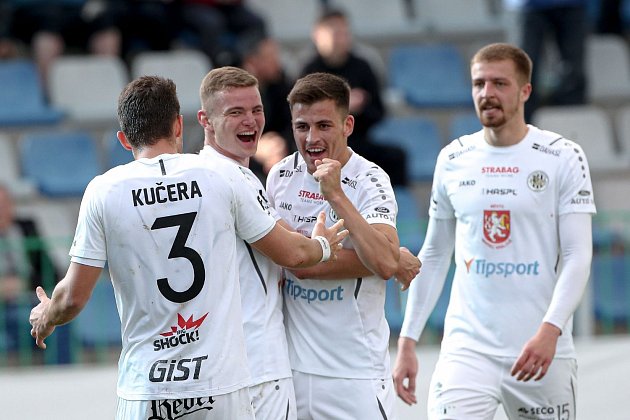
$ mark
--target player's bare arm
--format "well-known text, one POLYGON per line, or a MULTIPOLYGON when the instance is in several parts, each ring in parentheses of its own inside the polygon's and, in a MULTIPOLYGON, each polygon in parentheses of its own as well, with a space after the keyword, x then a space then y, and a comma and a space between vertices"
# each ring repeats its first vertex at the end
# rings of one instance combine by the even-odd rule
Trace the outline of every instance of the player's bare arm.
POLYGON ((407 404, 412 405, 417 403, 415 392, 416 384, 416 378, 418 371, 418 363, 416 353, 416 341, 408 337, 401 336, 398 340, 398 351, 393 371, 393 377, 396 391, 399 397, 407 404))
MULTIPOLYGON (((300 269, 292 269, 291 272, 299 279, 337 280, 341 278, 350 278, 365 277, 375 275, 361 261, 356 252, 352 249, 340 249, 336 259, 325 263, 321 263, 311 267, 300 269)), ((419 259, 404 247, 400 247, 400 259, 398 265, 398 269, 395 276, 395 280, 401 283, 401 290, 406 291, 419 272, 422 264, 419 259)))
POLYGON ((54 330, 56 326, 65 324, 75 318, 81 311, 89 299, 103 268, 89 266, 71 262, 66 276, 57 285, 49 299, 42 287, 37 287, 36 293, 40 303, 30 311, 29 321, 32 326, 31 334, 35 339, 38 347, 45 349, 46 345, 44 341, 54 330))
POLYGON ((342 230, 345 222, 342 218, 329 228, 325 228, 325 214, 321 211, 312 233, 312 240, 296 232, 289 231, 277 223, 271 231, 261 239, 252 243, 253 247, 268 257, 277 264, 289 268, 307 267, 322 261, 324 251, 321 242, 316 237, 323 237, 327 242, 330 254, 324 260, 334 260, 344 238, 350 233, 346 230, 342 230))
MULTIPOLYGON (((362 264, 354 250, 341 248, 337 251, 336 258, 317 264, 313 266, 304 268, 294 268, 289 271, 299 279, 304 279, 308 278, 322 280, 337 280, 341 278, 345 278, 364 277, 373 275, 373 273, 362 264)), ((276 223, 290 231, 294 230, 285 220, 281 219, 276 223)))
POLYGON ((346 228, 350 231, 349 236, 360 260, 370 271, 384 279, 389 279, 396 273, 400 256, 398 236, 395 228, 391 226, 382 224, 368 224, 342 190, 340 182, 341 165, 338 161, 326 158, 321 161, 316 161, 317 170, 312 174, 319 183, 321 192, 339 217, 344 219, 346 228))

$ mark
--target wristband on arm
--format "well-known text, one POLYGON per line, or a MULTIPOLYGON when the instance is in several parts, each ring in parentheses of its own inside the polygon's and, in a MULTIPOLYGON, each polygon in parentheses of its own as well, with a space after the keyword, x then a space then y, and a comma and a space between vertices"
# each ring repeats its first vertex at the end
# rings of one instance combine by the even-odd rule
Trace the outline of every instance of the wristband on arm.
POLYGON ((322 249, 323 254, 321 259, 320 262, 324 262, 329 260, 331 256, 331 248, 329 242, 325 237, 321 236, 316 236, 311 239, 314 239, 318 241, 322 249))

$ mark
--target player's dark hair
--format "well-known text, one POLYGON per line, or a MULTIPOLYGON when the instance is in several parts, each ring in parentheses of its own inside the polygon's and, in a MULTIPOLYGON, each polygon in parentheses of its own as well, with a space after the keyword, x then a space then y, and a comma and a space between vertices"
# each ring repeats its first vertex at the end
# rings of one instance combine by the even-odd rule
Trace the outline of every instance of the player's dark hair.
POLYGON ((118 117, 121 130, 125 135, 133 148, 140 148, 153 145, 160 139, 169 138, 173 135, 173 124, 180 113, 180 104, 177 96, 175 83, 171 79, 155 76, 142 76, 129 83, 121 93, 118 100, 118 117))
POLYGON ((295 104, 311 105, 324 100, 333 100, 337 108, 344 117, 348 115, 349 109, 350 87, 346 80, 338 76, 329 73, 319 72, 309 74, 297 80, 297 81, 287 97, 291 110, 295 104))

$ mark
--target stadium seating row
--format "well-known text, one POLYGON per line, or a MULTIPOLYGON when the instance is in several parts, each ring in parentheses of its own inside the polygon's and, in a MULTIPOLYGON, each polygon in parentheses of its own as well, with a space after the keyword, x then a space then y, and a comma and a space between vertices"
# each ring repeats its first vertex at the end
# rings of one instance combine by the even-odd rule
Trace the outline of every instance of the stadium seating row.
MULTIPOLYGON (((123 149, 115 137, 115 129, 106 130, 102 136, 96 136, 94 132, 83 129, 60 127, 54 129, 23 132, 15 141, 7 135, 0 134, 0 174, 19 196, 27 197, 35 192, 50 197, 80 197, 90 179, 112 167, 132 160, 131 153, 123 149)), ((613 121, 607 111, 596 105, 589 105, 541 108, 534 114, 534 124, 542 128, 559 133, 579 143, 587 153, 592 174, 595 178, 601 174, 630 170, 630 104, 618 110, 613 121)), ((447 142, 462 135, 478 131, 481 127, 473 111, 452 114, 447 133, 443 135, 437 122, 433 118, 417 115, 386 118, 371 130, 372 138, 378 143, 398 145, 406 152, 411 183, 430 184, 438 153, 447 142)))
POLYGON ((290 0, 250 0, 250 5, 267 21, 274 36, 284 42, 301 42, 308 40, 312 26, 322 3, 326 3, 344 10, 350 18, 357 36, 372 39, 408 39, 434 35, 467 34, 498 34, 504 30, 499 10, 495 10, 492 0, 395 0, 387 2, 387 7, 383 7, 383 2, 379 0, 312 0, 297 2, 290 0), (374 16, 377 9, 379 16, 374 16))
MULTIPOLYGON (((92 56, 64 56, 55 61, 50 70, 49 92, 43 92, 32 61, 24 60, 8 60, 0 63, 0 84, 5 87, 0 94, 0 128, 30 126, 37 124, 54 124, 65 120, 77 124, 115 124, 115 111, 117 95, 129 80, 143 74, 159 74, 172 78, 177 84, 184 115, 193 115, 199 107, 198 83, 212 66, 207 57, 197 50, 175 50, 164 52, 146 52, 134 57, 129 73, 121 59, 92 56)), ((452 43, 416 43, 410 44, 394 44, 388 50, 388 56, 381 71, 385 89, 402 97, 409 107, 418 110, 442 108, 453 109, 470 109, 471 101, 468 64, 468 57, 452 43)), ((587 45, 588 102, 609 108, 630 102, 630 50, 625 40, 617 35, 590 35, 587 45)))
POLYGON ((120 58, 89 55, 71 56, 63 56, 55 60, 50 70, 48 91, 44 91, 39 79, 34 63, 28 59, 7 60, 0 62, 0 85, 4 86, 0 94, 0 128, 23 128, 38 125, 52 125, 65 122, 84 127, 117 127, 116 110, 118 95, 130 80, 141 75, 161 75, 173 79, 177 85, 183 115, 194 115, 199 108, 199 83, 212 66, 208 58, 198 50, 175 50, 158 52, 145 52, 138 55, 133 59, 129 73, 124 62, 120 58))

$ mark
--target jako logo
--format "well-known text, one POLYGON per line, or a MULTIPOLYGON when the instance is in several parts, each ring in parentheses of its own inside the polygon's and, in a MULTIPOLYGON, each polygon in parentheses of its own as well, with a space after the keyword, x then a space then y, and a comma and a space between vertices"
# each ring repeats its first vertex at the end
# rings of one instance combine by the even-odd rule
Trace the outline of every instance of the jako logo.
POLYGON ((464 260, 468 274, 472 273, 480 275, 486 278, 493 275, 507 277, 514 275, 522 275, 539 276, 539 262, 535 261, 530 263, 490 262, 484 259, 477 260, 474 257, 469 260, 464 260))

